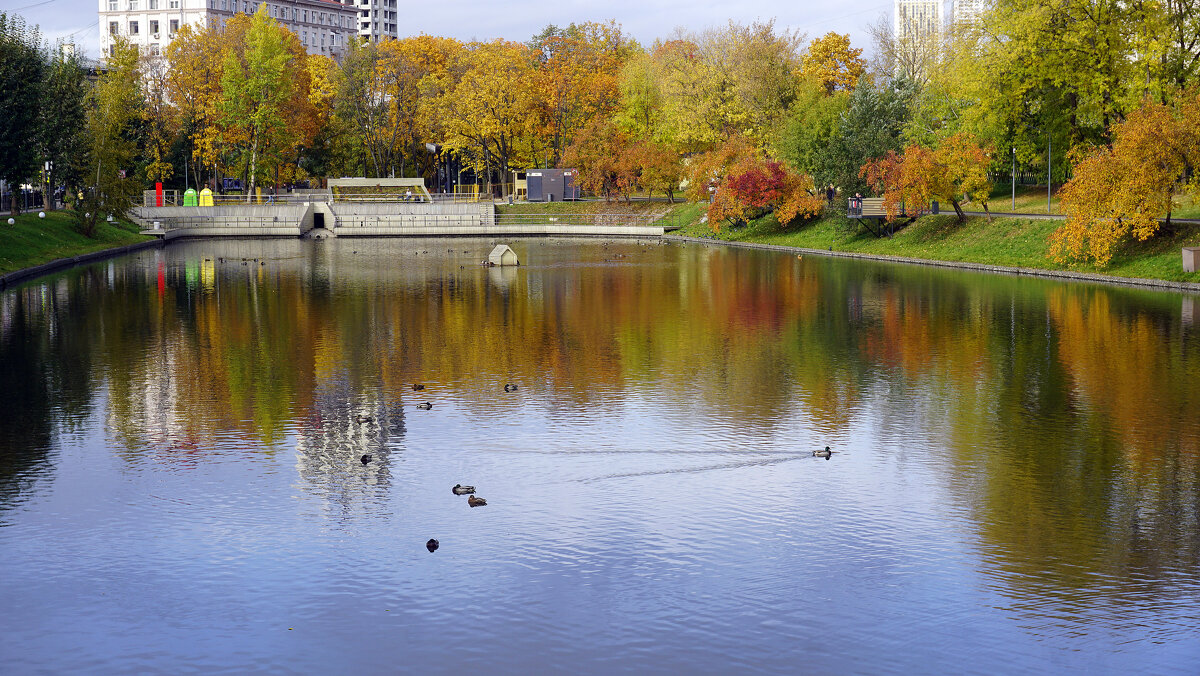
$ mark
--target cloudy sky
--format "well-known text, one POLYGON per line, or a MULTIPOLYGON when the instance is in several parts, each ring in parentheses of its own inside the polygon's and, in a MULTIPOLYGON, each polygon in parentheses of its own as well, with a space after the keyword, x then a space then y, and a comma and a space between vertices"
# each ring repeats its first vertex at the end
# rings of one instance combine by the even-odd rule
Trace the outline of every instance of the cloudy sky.
MULTIPOLYGON (((871 51, 864 26, 891 12, 892 0, 861 0, 854 2, 840 2, 836 0, 791 0, 786 2, 758 0, 727 2, 670 0, 589 2, 579 0, 486 2, 470 0, 450 3, 402 3, 402 36, 424 33, 467 39, 489 40, 497 38, 524 41, 550 23, 561 26, 574 22, 616 19, 626 32, 645 44, 668 35, 677 27, 695 30, 721 25, 732 19, 741 23, 775 18, 777 27, 796 29, 811 38, 833 31, 850 34, 853 45, 871 51)), ((98 53, 98 0, 0 0, 0 11, 22 15, 28 23, 39 25, 44 36, 52 41, 69 36, 92 57, 98 53)))

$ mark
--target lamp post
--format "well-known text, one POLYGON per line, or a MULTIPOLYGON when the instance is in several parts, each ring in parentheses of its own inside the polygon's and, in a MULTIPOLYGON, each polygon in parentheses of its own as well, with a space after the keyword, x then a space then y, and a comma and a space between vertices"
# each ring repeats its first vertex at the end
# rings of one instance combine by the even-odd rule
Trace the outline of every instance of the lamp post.
POLYGON ((1015 145, 1012 148, 1012 178, 1011 182, 1012 198, 1012 212, 1015 213, 1015 162, 1016 158, 1015 153, 1015 145))
POLYGON ((1048 133, 1048 160, 1047 175, 1048 179, 1047 184, 1047 213, 1051 214, 1051 197, 1052 175, 1052 141, 1050 136, 1048 133))

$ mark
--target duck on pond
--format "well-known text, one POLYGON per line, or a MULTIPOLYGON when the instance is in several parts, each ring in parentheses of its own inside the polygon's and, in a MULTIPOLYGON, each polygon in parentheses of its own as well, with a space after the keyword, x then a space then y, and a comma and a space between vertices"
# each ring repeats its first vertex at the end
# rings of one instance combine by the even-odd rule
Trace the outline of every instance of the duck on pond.
POLYGON ((425 389, 425 386, 422 384, 413 383, 412 388, 415 391, 420 391, 425 389))
POLYGON ((504 386, 504 392, 514 392, 518 390, 518 386, 511 383, 509 383, 504 386))
POLYGON ((357 414, 355 417, 355 421, 358 423, 363 423, 370 422, 373 420, 372 416, 363 414, 357 414))
POLYGON ((439 540, 431 538, 427 541, 426 546, 427 550, 431 553, 435 552, 439 547, 439 540))
POLYGON ((473 494, 476 490, 474 486, 464 486, 460 484, 456 484, 452 489, 452 492, 456 495, 462 495, 473 494))
POLYGON ((468 503, 470 507, 474 507, 483 506, 487 504, 486 500, 472 495, 468 499, 468 503))
POLYGON ((417 404, 416 408, 423 410, 429 410, 432 408, 432 404, 428 402, 417 404))
POLYGON ((833 452, 828 445, 822 450, 816 450, 812 451, 813 456, 829 460, 833 452))
POLYGON ((365 454, 361 456, 360 460, 363 465, 370 463, 372 459, 372 454, 365 454))

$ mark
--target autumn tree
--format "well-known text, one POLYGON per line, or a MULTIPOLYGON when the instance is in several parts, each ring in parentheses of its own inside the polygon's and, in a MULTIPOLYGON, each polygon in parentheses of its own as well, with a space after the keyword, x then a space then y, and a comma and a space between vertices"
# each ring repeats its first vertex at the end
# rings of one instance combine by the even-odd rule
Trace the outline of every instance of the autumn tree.
POLYGON ((563 164, 576 170, 575 183, 583 189, 611 200, 616 193, 626 190, 633 180, 632 172, 636 171, 627 154, 629 139, 615 124, 598 116, 578 133, 564 154, 563 164))
POLYGON ((133 164, 137 153, 136 130, 143 117, 142 75, 137 47, 119 36, 114 41, 106 63, 107 68, 101 75, 92 93, 86 125, 88 143, 86 164, 89 186, 84 192, 84 198, 76 207, 76 216, 80 231, 88 237, 94 236, 98 220, 103 216, 121 217, 128 211, 139 191, 139 182, 134 176, 133 164))
POLYGON ((862 49, 850 47, 849 35, 832 32, 811 42, 801 58, 800 72, 801 76, 817 83, 828 95, 838 91, 852 91, 866 70, 866 63, 861 57, 862 49))
POLYGON ((226 139, 234 143, 248 179, 247 201, 251 198, 259 178, 278 167, 280 150, 294 139, 297 126, 290 103, 293 96, 299 94, 306 100, 306 93, 296 80, 297 75, 307 75, 304 67, 304 51, 298 55, 285 48, 285 34, 293 35, 279 26, 269 13, 268 6, 264 3, 255 14, 246 33, 245 51, 241 54, 231 48, 226 51, 221 82, 221 121, 226 133, 226 139))
POLYGON ((144 56, 141 68, 145 76, 143 86, 145 113, 145 123, 142 136, 142 152, 146 161, 145 171, 147 179, 152 182, 167 181, 174 173, 174 166, 169 160, 170 150, 179 133, 177 111, 169 102, 167 60, 160 56, 144 56))
POLYGON ((1059 263, 1086 260, 1102 267, 1108 264, 1119 245, 1131 236, 1141 242, 1152 237, 1162 228, 1158 219, 1164 216, 1169 220, 1175 194, 1183 186, 1196 193, 1200 187, 1194 180, 1183 184, 1185 177, 1200 164, 1200 97, 1194 93, 1175 107, 1148 101, 1113 128, 1114 141, 1111 145, 1077 153, 1074 175, 1059 194, 1068 220, 1051 236, 1051 254, 1059 263))
POLYGON ((460 154, 478 173, 486 176, 489 186, 497 171, 502 178, 512 166, 524 166, 532 150, 530 139, 534 132, 535 118, 533 94, 528 84, 533 79, 533 61, 525 45, 498 40, 490 43, 473 44, 458 55, 452 67, 461 74, 448 90, 437 99, 434 113, 440 117, 444 126, 444 142, 446 147, 460 154))
POLYGON ((656 191, 664 192, 672 204, 675 200, 674 193, 678 190, 684 174, 684 168, 679 154, 667 144, 648 139, 634 140, 628 151, 632 163, 636 168, 639 186, 650 196, 656 191))
POLYGON ((708 223, 714 231, 718 231, 722 222, 737 224, 744 223, 772 212, 781 225, 787 225, 799 217, 810 217, 820 213, 824 205, 824 198, 816 191, 810 176, 793 172, 780 162, 766 159, 755 153, 742 158, 719 184, 708 209, 708 223))
POLYGON ((745 136, 754 140, 757 146, 765 148, 773 143, 796 91, 801 35, 788 31, 776 31, 773 22, 756 22, 746 26, 730 22, 726 27, 697 34, 679 32, 669 41, 656 43, 652 52, 661 106, 658 137, 687 152, 708 150, 735 136, 745 136))
POLYGON ((248 17, 239 14, 225 24, 223 30, 213 26, 202 28, 189 24, 182 26, 163 52, 167 62, 165 89, 168 100, 176 113, 180 130, 187 141, 194 181, 197 185, 201 183, 201 167, 208 167, 215 172, 232 159, 221 125, 222 78, 226 51, 237 49, 236 45, 244 44, 244 37, 249 25, 248 17))
POLYGON ((547 165, 557 166, 573 135, 597 115, 608 115, 615 108, 619 94, 618 79, 625 59, 637 47, 622 32, 619 25, 611 21, 607 23, 586 22, 559 29, 551 24, 528 45, 538 63, 533 82, 540 134, 545 140, 548 152, 547 165))
POLYGON ((987 172, 991 159, 991 149, 981 145, 970 134, 960 133, 945 140, 935 150, 916 144, 907 145, 902 155, 890 150, 884 157, 871 160, 862 167, 861 174, 871 188, 883 196, 888 220, 895 220, 903 209, 910 216, 924 212, 933 200, 949 203, 954 209, 960 223, 966 222, 961 203, 964 197, 981 202, 986 210, 991 187, 987 172))
POLYGON ((660 139, 662 112, 662 95, 655 62, 649 53, 639 50, 627 59, 618 78, 619 99, 614 118, 618 125, 636 138, 649 139, 660 139))

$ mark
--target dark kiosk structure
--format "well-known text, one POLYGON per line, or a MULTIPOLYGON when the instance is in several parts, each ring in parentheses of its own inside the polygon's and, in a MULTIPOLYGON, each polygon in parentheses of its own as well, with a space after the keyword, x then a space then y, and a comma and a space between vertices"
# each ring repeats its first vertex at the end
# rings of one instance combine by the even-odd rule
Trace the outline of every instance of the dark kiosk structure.
POLYGON ((527 192, 527 201, 552 201, 575 200, 580 197, 580 191, 574 183, 575 169, 534 169, 526 172, 527 192))

